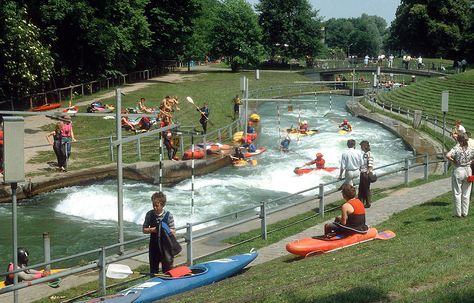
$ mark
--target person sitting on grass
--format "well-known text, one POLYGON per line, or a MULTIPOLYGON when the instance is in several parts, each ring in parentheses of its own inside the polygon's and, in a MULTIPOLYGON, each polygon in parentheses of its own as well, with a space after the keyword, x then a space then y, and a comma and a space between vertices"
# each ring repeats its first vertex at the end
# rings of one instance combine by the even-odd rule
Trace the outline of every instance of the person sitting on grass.
MULTIPOLYGON (((128 116, 122 116, 121 119, 121 126, 127 130, 133 131, 136 132, 136 128, 134 127, 138 124, 137 122, 133 122, 129 120, 128 116)), ((126 114, 129 112, 127 111, 122 111, 122 114, 126 114)))
MULTIPOLYGON (((18 278, 18 282, 26 281, 30 281, 35 279, 39 279, 39 278, 48 276, 51 273, 48 271, 39 271, 32 269, 26 269, 28 270, 21 271, 17 273, 18 278)), ((29 256, 28 250, 26 248, 18 247, 17 252, 18 268, 25 268, 28 266, 29 256)), ((12 273, 7 275, 5 281, 5 285, 12 285, 14 282, 14 274, 12 273)), ((8 271, 14 271, 14 264, 9 262, 8 271)))
POLYGON ((341 216, 336 217, 334 222, 326 224, 324 227, 324 235, 329 238, 337 235, 346 236, 357 233, 365 233, 369 230, 366 224, 365 208, 363 203, 359 199, 355 198, 356 194, 356 189, 354 186, 347 184, 342 184, 342 196, 346 202, 341 207, 341 216))

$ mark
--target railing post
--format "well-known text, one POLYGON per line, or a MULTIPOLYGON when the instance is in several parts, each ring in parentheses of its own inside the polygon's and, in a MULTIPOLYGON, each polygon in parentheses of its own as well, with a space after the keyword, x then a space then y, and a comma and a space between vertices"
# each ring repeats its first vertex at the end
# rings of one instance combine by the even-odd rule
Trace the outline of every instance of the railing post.
MULTIPOLYGON (((43 241, 44 261, 45 263, 49 263, 51 260, 50 240, 50 237, 49 232, 43 232, 43 241)), ((51 265, 50 264, 46 264, 45 269, 47 271, 49 271, 51 267, 51 265)))
POLYGON ((222 138, 221 129, 218 129, 218 142, 222 142, 222 138))
POLYGON ((424 179, 427 180, 429 175, 429 156, 430 155, 426 154, 424 156, 424 179))
POLYGON ((405 172, 404 184, 407 185, 408 185, 409 179, 409 158, 405 158, 405 168, 404 166, 405 172))
POLYGON ((99 280, 101 295, 105 295, 106 293, 106 255, 105 246, 104 248, 102 245, 101 250, 99 253, 99 265, 100 271, 99 276, 99 280))
POLYGON ((137 157, 140 162, 141 160, 141 141, 139 137, 137 140, 137 157))
POLYGON ((184 135, 183 137, 182 133, 179 134, 180 140, 180 145, 181 155, 185 154, 184 153, 184 135))
POLYGON ((319 210, 321 218, 324 218, 324 211, 325 213, 324 206, 324 185, 325 184, 321 183, 319 185, 319 210))
POLYGON ((204 159, 207 159, 207 135, 203 135, 203 143, 204 155, 204 159))
POLYGON ((267 240, 267 233, 266 214, 266 207, 265 202, 261 202, 260 209, 260 213, 259 217, 261 220, 261 236, 263 240, 267 240))
POLYGON ((407 119, 409 119, 409 110, 410 112, 409 108, 407 108, 406 115, 407 115, 407 119))
POLYGON ((113 139, 112 134, 109 138, 109 145, 110 157, 111 161, 114 161, 114 150, 113 145, 112 141, 113 143, 113 139))
POLYGON ((445 176, 448 172, 449 167, 449 163, 444 155, 443 154, 444 160, 444 174, 445 176))
POLYGON ((188 266, 192 266, 193 264, 193 252, 192 254, 193 249, 192 245, 193 239, 192 229, 192 225, 191 223, 187 223, 186 226, 186 235, 185 240, 187 244, 187 264, 188 266))

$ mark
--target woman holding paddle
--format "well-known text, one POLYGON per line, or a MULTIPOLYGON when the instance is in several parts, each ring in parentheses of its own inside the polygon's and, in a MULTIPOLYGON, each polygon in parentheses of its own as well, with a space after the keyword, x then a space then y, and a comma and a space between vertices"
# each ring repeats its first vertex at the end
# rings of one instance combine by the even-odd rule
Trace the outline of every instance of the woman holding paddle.
POLYGON ((209 115, 209 111, 208 104, 206 103, 204 103, 203 107, 197 109, 197 111, 199 111, 201 115, 201 117, 199 121, 202 126, 203 130, 203 133, 206 134, 207 130, 207 124, 209 115))

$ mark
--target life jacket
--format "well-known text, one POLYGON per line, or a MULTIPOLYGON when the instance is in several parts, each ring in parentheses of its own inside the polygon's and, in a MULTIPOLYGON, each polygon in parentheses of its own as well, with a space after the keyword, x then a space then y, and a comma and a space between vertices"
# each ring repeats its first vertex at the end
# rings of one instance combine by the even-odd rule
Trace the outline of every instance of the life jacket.
POLYGON ((364 230, 365 227, 366 229, 365 212, 365 208, 363 204, 359 199, 355 198, 354 198, 346 202, 348 203, 354 208, 354 212, 352 214, 348 215, 347 223, 345 225, 352 228, 360 230, 364 230))
MULTIPOLYGON (((14 283, 14 274, 9 274, 7 275, 6 276, 5 281, 5 285, 10 285, 14 283)), ((12 271, 14 270, 13 263, 9 263, 8 268, 7 266, 7 271, 12 271)))
POLYGON ((324 168, 325 164, 325 161, 322 157, 321 159, 315 162, 316 168, 320 169, 324 168))

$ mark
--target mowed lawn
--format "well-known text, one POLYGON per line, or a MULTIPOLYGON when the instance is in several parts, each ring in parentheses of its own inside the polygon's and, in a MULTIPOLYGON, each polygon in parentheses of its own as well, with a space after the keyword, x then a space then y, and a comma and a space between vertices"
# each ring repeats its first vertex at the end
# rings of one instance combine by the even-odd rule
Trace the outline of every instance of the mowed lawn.
POLYGON ((452 217, 452 194, 446 194, 424 204, 396 214, 386 222, 376 227, 380 230, 390 229, 396 232, 397 237, 387 241, 376 240, 324 255, 303 259, 293 256, 286 256, 264 264, 253 267, 244 273, 224 281, 164 300, 163 302, 474 302, 474 279, 472 265, 474 258, 474 221, 471 216, 461 219, 452 217))

